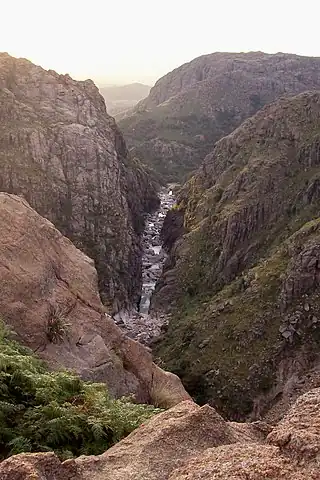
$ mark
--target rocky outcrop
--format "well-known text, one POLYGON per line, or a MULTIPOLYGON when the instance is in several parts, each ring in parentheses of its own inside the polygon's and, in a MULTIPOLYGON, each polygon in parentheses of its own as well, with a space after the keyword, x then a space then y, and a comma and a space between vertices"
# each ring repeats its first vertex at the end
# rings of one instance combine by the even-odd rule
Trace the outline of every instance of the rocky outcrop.
POLYGON ((105 453, 95 457, 81 457, 60 463, 57 457, 52 453, 20 455, 9 458, 0 464, 0 473, 3 480, 17 480, 21 478, 40 480, 83 480, 89 478, 93 480, 181 480, 201 478, 228 480, 251 479, 258 480, 279 480, 285 478, 296 480, 315 480, 319 478, 320 470, 318 457, 320 436, 319 423, 320 389, 315 389, 299 399, 283 421, 274 428, 260 422, 251 424, 229 423, 222 419, 212 407, 206 406, 200 407, 191 402, 183 402, 168 411, 155 416, 105 453))
POLYGON ((97 276, 93 261, 80 251, 49 222, 38 214, 20 197, 0 192, 0 227, 1 231, 0 252, 0 273, 2 278, 0 297, 0 316, 16 333, 18 341, 30 347, 54 369, 68 368, 76 371, 83 379, 106 383, 111 394, 117 397, 133 393, 140 402, 172 405, 189 398, 177 377, 162 370, 153 363, 151 355, 142 345, 126 337, 116 325, 101 302, 98 291, 97 276))
MULTIPOLYGON (((136 479, 161 480, 168 479, 179 466, 184 464, 208 448, 226 444, 232 444, 238 442, 253 442, 258 438, 264 438, 259 431, 249 425, 238 429, 227 423, 209 406, 199 407, 191 402, 183 402, 172 409, 154 417, 153 421, 147 423, 135 431, 124 440, 99 457, 99 468, 103 479, 112 478, 116 480, 129 479, 136 479)), ((79 458, 79 470, 87 475, 93 476, 97 466, 95 458, 79 458)))
POLYGON ((180 376, 189 390, 200 402, 208 401, 222 412, 235 418, 252 414, 257 418, 267 408, 284 397, 288 398, 300 383, 305 372, 319 363, 319 351, 318 346, 320 318, 319 285, 319 247, 320 243, 319 198, 316 191, 320 172, 320 93, 305 93, 293 98, 283 99, 264 108, 231 134, 220 141, 194 177, 183 187, 177 200, 177 207, 171 214, 172 226, 183 216, 184 233, 174 243, 162 277, 152 301, 154 310, 166 310, 170 305, 173 316, 164 339, 155 347, 155 354, 165 362, 166 367, 180 376))
POLYGON ((259 52, 249 53, 215 53, 199 57, 179 67, 158 80, 147 98, 139 103, 132 113, 123 118, 119 124, 130 147, 136 155, 151 165, 168 179, 173 181, 180 179, 194 170, 211 150, 217 141, 240 125, 244 120, 252 115, 265 105, 283 96, 293 95, 309 90, 320 89, 320 59, 280 53, 271 55, 259 52))
POLYGON ((12 457, 0 464, 0 468, 1 478, 4 480, 76 480, 80 478, 77 472, 76 464, 73 460, 61 463, 57 456, 53 453, 39 453, 37 454, 23 454, 12 457))
POLYGON ((21 195, 42 215, 52 221, 59 230, 94 259, 98 273, 100 291, 104 301, 112 312, 134 304, 140 295, 141 283, 141 253, 140 236, 144 213, 158 205, 155 187, 142 164, 128 155, 124 140, 113 119, 107 115, 104 100, 91 80, 76 82, 67 75, 59 75, 52 70, 46 71, 26 60, 13 58, 6 54, 0 54, 0 116, 1 122, 0 145, 1 166, 0 177, 0 190, 21 195))

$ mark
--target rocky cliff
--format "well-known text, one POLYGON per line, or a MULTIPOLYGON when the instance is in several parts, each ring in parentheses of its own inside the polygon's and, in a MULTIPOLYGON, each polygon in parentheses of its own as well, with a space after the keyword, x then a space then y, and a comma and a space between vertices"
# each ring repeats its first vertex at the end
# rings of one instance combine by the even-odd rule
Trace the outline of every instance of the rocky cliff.
POLYGON ((155 207, 158 203, 154 182, 151 181, 142 165, 129 157, 124 140, 113 119, 107 115, 104 101, 97 88, 90 80, 78 82, 65 75, 59 75, 53 71, 46 71, 26 60, 13 58, 6 54, 0 54, 0 157, 1 161, 0 190, 22 195, 39 213, 52 221, 58 229, 94 259, 99 277, 99 286, 104 302, 114 311, 137 302, 141 286, 141 257, 140 236, 144 212, 155 207))
POLYGON ((216 141, 229 133, 265 105, 283 96, 293 95, 306 91, 320 88, 320 59, 280 53, 271 55, 259 52, 249 53, 215 53, 199 57, 188 63, 183 65, 159 79, 146 99, 140 102, 133 112, 119 122, 128 144, 135 154, 151 165, 169 180, 181 179, 197 167, 203 159, 212 149, 216 141))
POLYGON ((223 480, 279 480, 285 478, 292 480, 317 480, 320 474, 319 459, 320 438, 319 421, 320 393, 319 389, 315 389, 302 396, 279 424, 273 427, 262 422, 251 424, 225 422, 212 407, 207 406, 199 407, 191 402, 183 402, 169 410, 154 417, 116 445, 100 456, 82 457, 61 462, 54 453, 22 454, 9 458, 0 464, 0 472, 2 480, 83 480, 89 478, 93 480, 180 480, 202 479, 223 480))
POLYGON ((174 315, 167 333, 156 348, 156 353, 170 369, 180 375, 191 393, 195 394, 199 401, 208 401, 226 414, 236 418, 250 414, 258 417, 264 409, 280 399, 290 396, 299 383, 307 380, 302 376, 306 370, 319 365, 320 303, 319 299, 320 221, 319 217, 320 135, 320 93, 306 93, 295 97, 284 99, 265 107, 231 134, 219 141, 196 175, 189 180, 181 190, 176 206, 165 223, 163 234, 170 252, 165 271, 157 286, 153 301, 153 309, 166 310, 170 304, 174 315))
POLYGON ((84 379, 106 383, 111 394, 116 397, 132 394, 141 402, 170 406, 189 397, 177 377, 163 371, 152 362, 152 356, 146 348, 126 337, 116 325, 111 317, 107 315, 99 297, 97 275, 93 261, 80 251, 49 222, 38 214, 20 197, 0 192, 0 270, 1 280, 0 303, 0 318, 16 332, 16 339, 31 348, 54 369, 68 368, 76 372, 84 379))

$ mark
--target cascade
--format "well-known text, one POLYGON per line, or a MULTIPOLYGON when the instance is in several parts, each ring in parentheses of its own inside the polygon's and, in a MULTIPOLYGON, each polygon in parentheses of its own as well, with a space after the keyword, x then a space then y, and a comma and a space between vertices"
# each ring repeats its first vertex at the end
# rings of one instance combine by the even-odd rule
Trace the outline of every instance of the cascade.
POLYGON ((173 191, 173 185, 162 188, 159 194, 160 200, 160 205, 158 210, 146 216, 145 229, 142 240, 143 251, 142 262, 142 288, 140 301, 136 311, 126 312, 119 312, 114 318, 117 325, 125 331, 127 335, 143 343, 148 344, 152 339, 160 334, 161 326, 165 323, 165 319, 164 315, 156 316, 150 314, 149 310, 151 298, 157 281, 161 274, 166 255, 161 246, 160 235, 164 219, 168 210, 172 208, 175 202, 173 191))

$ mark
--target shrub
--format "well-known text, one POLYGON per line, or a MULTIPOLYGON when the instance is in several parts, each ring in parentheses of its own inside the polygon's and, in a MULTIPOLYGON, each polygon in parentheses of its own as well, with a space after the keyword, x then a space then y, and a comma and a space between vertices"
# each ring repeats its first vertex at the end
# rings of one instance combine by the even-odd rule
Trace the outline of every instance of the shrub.
POLYGON ((0 323, 0 460, 15 453, 53 450, 63 459, 82 454, 99 454, 127 435, 147 419, 161 411, 152 406, 135 404, 131 398, 112 399, 104 384, 84 382, 76 375, 67 371, 53 372, 47 371, 43 363, 32 355, 32 352, 10 339, 4 326, 0 323))
POLYGON ((47 323, 47 327, 46 334, 48 339, 50 343, 61 343, 68 334, 69 329, 71 325, 66 322, 67 313, 62 310, 59 306, 55 305, 49 305, 49 317, 47 323))

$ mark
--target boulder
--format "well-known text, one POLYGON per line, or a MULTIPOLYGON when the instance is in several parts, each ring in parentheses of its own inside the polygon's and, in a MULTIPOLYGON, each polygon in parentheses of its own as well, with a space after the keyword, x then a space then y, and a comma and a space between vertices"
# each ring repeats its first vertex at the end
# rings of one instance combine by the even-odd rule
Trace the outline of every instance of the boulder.
POLYGON ((11 457, 0 464, 0 472, 2 480, 75 480, 80 479, 75 462, 72 460, 67 461, 62 464, 57 456, 53 453, 48 453, 26 454, 22 454, 11 457))
POLYGON ((97 275, 93 261, 80 251, 47 220, 34 211, 25 200, 20 197, 0 192, 0 270, 1 280, 0 303, 0 317, 15 331, 17 340, 31 348, 54 369, 67 368, 76 371, 82 378, 106 383, 112 395, 117 397, 133 393, 140 402, 155 402, 159 405, 170 406, 189 398, 178 377, 162 370, 153 363, 151 354, 140 344, 127 338, 106 313, 99 297, 97 275))
POLYGON ((314 448, 312 450, 304 449, 310 438, 315 448, 314 438, 319 436, 320 389, 315 389, 299 399, 284 421, 265 438, 271 427, 260 422, 251 424, 227 422, 212 408, 207 405, 201 407, 190 401, 183 402, 162 413, 158 414, 100 456, 84 456, 61 463, 54 454, 48 453, 13 456, 0 464, 0 475, 3 480, 85 480, 89 478, 93 480, 198 480, 202 479, 223 480, 281 480, 285 478, 292 480, 316 480, 320 479, 319 451, 314 448), (290 438, 295 439, 291 445, 292 449, 287 450, 285 446, 289 444, 290 438), (303 444, 296 441, 303 435, 307 442, 303 444))

